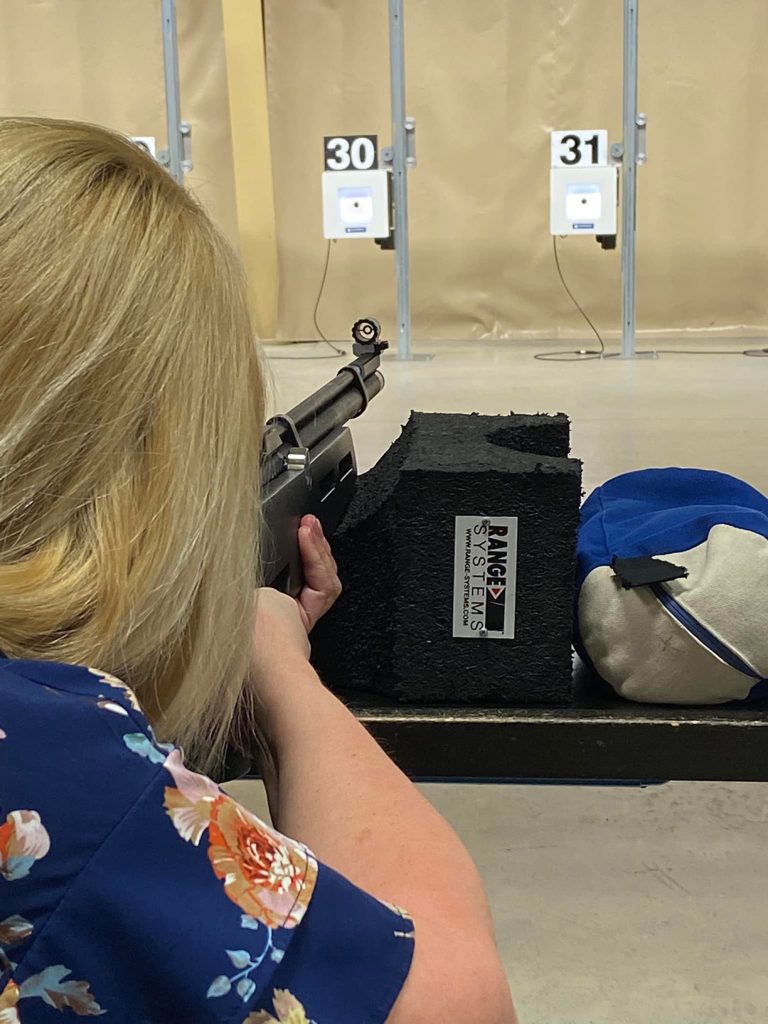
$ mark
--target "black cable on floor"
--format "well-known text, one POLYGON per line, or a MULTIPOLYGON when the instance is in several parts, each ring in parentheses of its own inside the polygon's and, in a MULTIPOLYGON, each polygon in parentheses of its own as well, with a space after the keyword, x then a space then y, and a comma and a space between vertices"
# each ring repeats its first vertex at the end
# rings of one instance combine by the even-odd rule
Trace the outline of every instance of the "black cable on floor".
POLYGON ((654 353, 658 355, 668 354, 691 355, 713 355, 736 356, 741 356, 751 354, 746 351, 722 350, 697 350, 689 349, 685 350, 663 349, 653 349, 654 353))
POLYGON ((553 234, 553 255, 558 276, 565 291, 578 311, 592 330, 600 346, 598 351, 585 349, 577 350, 564 350, 534 354, 535 359, 545 361, 584 361, 592 359, 602 359, 605 355, 605 344, 600 333, 595 325, 576 298, 565 280, 560 262, 557 244, 557 236, 553 234))
MULTIPOLYGON (((545 361, 584 361, 595 359, 613 358, 614 354, 606 355, 605 346, 602 336, 569 287, 562 272, 557 244, 557 236, 553 236, 553 252, 555 264, 559 278, 565 291, 596 337, 600 345, 599 351, 585 349, 569 351, 565 350, 534 354, 535 359, 545 361)), ((681 355, 715 355, 761 357, 768 357, 768 348, 736 351, 708 349, 654 349, 652 355, 676 354, 681 355)))
POLYGON ((316 330, 323 342, 333 350, 333 354, 306 356, 270 356, 270 360, 281 361, 315 360, 322 359, 334 359, 340 356, 345 356, 346 352, 328 339, 320 327, 318 321, 318 312, 323 295, 328 274, 331 248, 331 240, 328 238, 321 281, 313 311, 313 322, 316 330))
POLYGON ((328 274, 331 249, 331 239, 328 239, 326 250, 324 267, 320 284, 313 312, 313 322, 316 330, 322 340, 338 355, 346 355, 344 351, 336 346, 329 340, 321 329, 318 322, 318 312, 323 295, 328 274))
POLYGON ((654 350, 658 354, 702 355, 744 356, 751 357, 768 357, 768 348, 758 349, 742 350, 738 351, 734 350, 709 350, 711 349, 697 350, 688 349, 684 350, 664 349, 654 350))
MULTIPOLYGON (((599 350, 580 349, 576 350, 561 350, 534 354, 534 359, 542 361, 584 361, 607 358, 604 341, 599 331, 573 293, 565 280, 560 261, 558 247, 558 237, 553 235, 553 256, 558 276, 563 288, 573 304, 590 328, 599 343, 599 350)), ((320 284, 313 311, 313 322, 316 330, 322 341, 332 349, 332 354, 312 356, 270 356, 270 360, 296 361, 301 360, 333 359, 347 355, 345 351, 337 346, 326 337, 318 322, 318 315, 328 275, 332 239, 327 241, 324 265, 320 284)), ((737 355, 753 357, 768 357, 768 348, 737 351, 727 350, 692 350, 656 349, 652 351, 656 355, 670 354, 689 355, 737 355)))

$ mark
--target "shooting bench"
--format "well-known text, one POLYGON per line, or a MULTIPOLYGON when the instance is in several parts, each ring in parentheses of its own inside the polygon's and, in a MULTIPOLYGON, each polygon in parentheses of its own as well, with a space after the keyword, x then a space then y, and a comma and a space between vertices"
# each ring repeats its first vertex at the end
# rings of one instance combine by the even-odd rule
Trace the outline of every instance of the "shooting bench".
POLYGON ((357 696, 352 709, 401 768, 411 777, 427 780, 480 782, 485 781, 607 782, 630 783, 678 780, 705 781, 768 781, 768 705, 744 707, 676 707, 635 704, 591 690, 590 680, 569 705, 540 707, 441 707, 383 706, 380 699, 366 703, 357 696))
MULTIPOLYGON (((568 558, 556 545, 574 535, 578 510, 578 464, 568 458, 568 426, 566 417, 516 417, 510 426, 487 437, 489 417, 480 417, 453 438, 450 417, 430 414, 415 423, 432 461, 427 469, 452 475, 458 451, 468 462, 469 473, 452 496, 438 477, 425 477, 424 466, 417 464, 388 524, 381 493, 395 491, 395 477, 409 465, 394 447, 359 491, 349 420, 360 414, 382 388, 380 327, 372 318, 356 322, 353 331, 355 360, 330 382, 284 416, 276 417, 267 426, 262 464, 266 529, 263 551, 269 585, 297 594, 302 582, 295 530, 302 515, 310 511, 320 518, 334 540, 355 614, 336 609, 319 626, 315 640, 321 673, 334 687, 396 762, 413 778, 453 781, 646 782, 673 780, 768 781, 768 700, 761 705, 689 707, 643 705, 622 700, 579 665, 570 686, 568 621, 572 596, 567 577, 556 571, 568 558), (536 555, 535 586, 521 592, 520 635, 529 623, 524 656, 498 659, 494 645, 451 648, 441 639, 451 635, 444 623, 437 632, 428 615, 420 627, 415 585, 404 585, 412 560, 390 565, 381 561, 382 539, 390 530, 389 552, 414 550, 421 542, 419 516, 434 503, 433 523, 448 513, 474 511, 459 508, 466 494, 489 515, 515 504, 526 480, 543 468, 549 473, 544 501, 520 522, 536 523, 540 534, 529 537, 522 550, 536 555), (487 442, 516 450, 502 466, 517 473, 515 488, 494 511, 495 461, 487 442), (429 676, 448 687, 458 679, 462 696, 480 687, 468 703, 429 701, 429 676), (401 670, 390 697, 387 658, 401 670), (494 677, 500 699, 484 699, 483 686, 494 677), (476 466, 488 468, 491 490, 485 493, 476 466), (514 706, 504 704, 504 690, 519 694, 514 706), (470 451, 472 429, 482 437, 476 451, 470 451), (382 597, 394 578, 400 588, 382 597), (521 450, 544 453, 534 461, 521 450), (352 692, 340 690, 346 680, 355 686, 352 692), (441 443, 447 451, 439 465, 441 443), (397 695, 411 695, 406 704, 397 695)), ((442 523, 429 545, 450 545, 449 528, 442 523)), ((447 586, 441 575, 430 579, 430 595, 447 586)), ((446 565, 453 553, 445 547, 436 562, 446 565)), ((439 606, 450 607, 450 594, 443 594, 439 606)))

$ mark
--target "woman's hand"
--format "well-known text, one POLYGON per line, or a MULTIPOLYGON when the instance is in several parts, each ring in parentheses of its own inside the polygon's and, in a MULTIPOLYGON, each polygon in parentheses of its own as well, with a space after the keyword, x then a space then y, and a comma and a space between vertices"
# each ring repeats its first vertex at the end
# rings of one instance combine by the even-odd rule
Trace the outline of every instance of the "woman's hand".
POLYGON ((324 535, 320 521, 312 515, 303 516, 298 533, 299 547, 302 559, 305 584, 298 599, 299 609, 306 629, 309 633, 319 619, 329 610, 341 594, 342 588, 338 575, 337 565, 333 557, 330 546, 324 535))
POLYGON ((313 516, 305 516, 301 522, 298 535, 305 582, 299 597, 295 599, 269 588, 261 588, 256 595, 256 610, 254 622, 251 665, 252 675, 262 696, 266 697, 288 668, 309 659, 310 649, 308 634, 317 622, 331 607, 341 592, 336 563, 319 521, 313 516))

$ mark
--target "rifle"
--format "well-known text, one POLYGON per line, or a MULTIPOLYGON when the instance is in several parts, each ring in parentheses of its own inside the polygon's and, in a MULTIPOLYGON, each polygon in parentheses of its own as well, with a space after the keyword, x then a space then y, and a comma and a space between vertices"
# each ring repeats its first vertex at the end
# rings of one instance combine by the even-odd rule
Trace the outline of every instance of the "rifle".
POLYGON ((352 498, 357 480, 357 466, 352 436, 346 422, 364 413, 370 401, 383 389, 384 379, 379 369, 381 353, 388 348, 388 342, 381 339, 381 326, 373 317, 357 320, 352 329, 354 360, 340 370, 334 378, 288 412, 274 417, 267 422, 263 439, 261 463, 262 509, 264 524, 262 546, 262 571, 264 584, 294 596, 299 594, 303 580, 297 533, 302 516, 313 513, 320 521, 327 536, 332 535, 352 498))

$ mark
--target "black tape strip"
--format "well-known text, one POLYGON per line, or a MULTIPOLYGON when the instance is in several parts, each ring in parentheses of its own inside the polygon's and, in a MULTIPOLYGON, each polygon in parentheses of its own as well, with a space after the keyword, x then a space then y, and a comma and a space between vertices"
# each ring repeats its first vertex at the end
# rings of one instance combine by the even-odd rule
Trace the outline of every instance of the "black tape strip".
POLYGON ((611 563, 611 567, 624 589, 631 589, 656 583, 661 583, 689 576, 686 568, 661 559, 650 556, 643 556, 631 558, 621 558, 614 556, 611 563))

